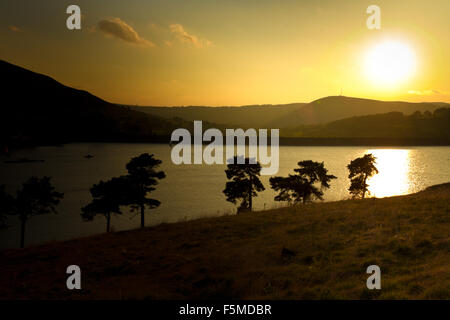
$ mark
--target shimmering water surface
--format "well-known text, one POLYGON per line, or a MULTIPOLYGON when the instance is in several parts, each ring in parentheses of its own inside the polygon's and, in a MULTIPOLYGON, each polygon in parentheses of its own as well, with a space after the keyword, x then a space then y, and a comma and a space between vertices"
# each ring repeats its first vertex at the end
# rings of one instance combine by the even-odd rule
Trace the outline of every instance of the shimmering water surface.
MULTIPOLYGON (((65 196, 58 207, 58 214, 34 217, 27 222, 26 245, 37 244, 54 240, 60 240, 104 232, 105 228, 105 219, 99 215, 93 222, 83 222, 80 216, 80 208, 90 202, 89 188, 101 179, 105 180, 126 173, 125 164, 133 157, 145 152, 152 153, 164 162, 160 168, 166 172, 167 178, 162 181, 152 196, 162 202, 162 206, 146 214, 146 225, 153 225, 165 222, 175 222, 189 219, 235 213, 235 206, 227 202, 222 192, 226 183, 225 165, 173 165, 170 159, 170 149, 169 145, 153 144, 117 144, 97 143, 95 144, 71 144, 58 147, 43 147, 21 150, 14 153, 11 159, 27 158, 45 160, 44 162, 28 163, 4 163, 5 157, 0 157, 0 184, 6 184, 8 192, 15 192, 22 182, 32 176, 50 176, 58 191, 64 192, 65 196), (83 157, 88 154, 95 155, 91 160, 83 157)), ((411 193, 421 190, 428 186, 450 181, 450 147, 369 148, 359 147, 305 147, 283 146, 280 149, 280 167, 277 175, 288 175, 300 160, 324 161, 327 169, 339 179, 332 181, 331 188, 325 192, 325 201, 341 200, 349 197, 347 189, 349 185, 347 165, 351 160, 369 152, 376 156, 379 174, 372 178, 368 182, 372 196, 381 197, 411 193)), ((9 229, 0 231, 0 248, 17 247, 19 243, 19 228, 15 216, 8 219, 9 229)), ((262 181, 266 189, 254 200, 255 209, 273 208, 281 204, 273 201, 275 194, 270 188, 268 176, 263 176, 262 181)), ((139 227, 139 217, 126 211, 125 215, 113 217, 112 226, 114 230, 125 230, 139 227)))

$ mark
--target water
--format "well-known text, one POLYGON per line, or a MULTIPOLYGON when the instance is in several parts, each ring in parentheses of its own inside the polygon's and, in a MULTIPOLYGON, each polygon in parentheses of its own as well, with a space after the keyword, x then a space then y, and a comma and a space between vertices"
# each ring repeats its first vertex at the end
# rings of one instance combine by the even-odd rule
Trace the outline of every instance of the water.
MULTIPOLYGON (((90 202, 89 188, 101 179, 105 180, 115 176, 126 174, 125 165, 131 158, 145 152, 152 153, 163 162, 161 169, 165 171, 167 176, 159 185, 152 196, 161 201, 163 205, 146 213, 146 225, 152 225, 235 213, 236 207, 226 201, 222 192, 225 186, 225 165, 173 165, 170 159, 170 149, 169 145, 147 144, 86 143, 82 144, 71 144, 59 147, 41 147, 16 151, 12 158, 42 159, 46 162, 14 164, 4 164, 5 157, 0 158, 0 184, 5 184, 8 191, 12 193, 30 176, 52 176, 52 182, 59 192, 64 192, 64 198, 58 207, 58 214, 33 217, 27 222, 26 245, 37 244, 55 240, 62 240, 104 232, 106 227, 105 219, 99 215, 93 222, 83 222, 80 216, 80 208, 90 202), (91 160, 83 157, 88 154, 95 155, 91 160)), ((324 161, 327 169, 339 179, 332 181, 330 189, 325 192, 325 202, 349 198, 347 190, 349 183, 346 165, 353 159, 371 151, 378 159, 377 164, 380 173, 368 181, 373 196, 380 197, 413 193, 421 190, 428 186, 450 181, 450 147, 416 147, 391 149, 383 148, 343 147, 307 147, 281 146, 280 151, 280 167, 277 175, 287 176, 300 160, 324 161)), ((19 225, 16 217, 8 217, 9 229, 0 231, 0 248, 18 247, 19 243, 19 225)), ((254 208, 259 209, 278 207, 282 204, 272 201, 275 194, 270 188, 268 176, 263 176, 261 180, 266 188, 254 201, 254 208)), ((140 217, 126 211, 122 216, 115 216, 112 220, 112 227, 114 231, 138 228, 140 224, 140 217)))

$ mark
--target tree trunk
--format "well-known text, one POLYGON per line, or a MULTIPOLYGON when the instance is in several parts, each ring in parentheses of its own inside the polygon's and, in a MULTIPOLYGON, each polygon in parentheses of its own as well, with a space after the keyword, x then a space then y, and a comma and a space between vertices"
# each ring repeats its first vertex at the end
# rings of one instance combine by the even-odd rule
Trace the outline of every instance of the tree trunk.
POLYGON ((106 217, 107 221, 106 232, 110 232, 110 221, 111 217, 110 213, 107 213, 106 217))
POLYGON ((145 224, 144 219, 144 212, 145 208, 144 204, 141 204, 141 228, 144 228, 145 224))
POLYGON ((249 187, 249 210, 252 211, 252 178, 250 174, 249 187))
POLYGON ((25 236, 25 224, 26 220, 21 220, 21 237, 20 248, 24 248, 25 236))
POLYGON ((363 199, 365 198, 366 188, 366 183, 367 175, 364 176, 363 189, 363 193, 362 197, 363 199))

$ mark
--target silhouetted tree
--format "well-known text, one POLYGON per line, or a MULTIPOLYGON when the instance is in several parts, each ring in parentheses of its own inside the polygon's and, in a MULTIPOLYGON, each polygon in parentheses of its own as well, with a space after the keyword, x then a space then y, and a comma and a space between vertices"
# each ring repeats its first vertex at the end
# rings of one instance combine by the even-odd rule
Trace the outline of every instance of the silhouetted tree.
POLYGON ((249 158, 245 158, 243 164, 238 164, 238 157, 235 156, 232 163, 229 163, 225 172, 228 179, 233 181, 227 181, 225 190, 223 192, 227 197, 227 201, 236 204, 237 200, 241 198, 241 203, 238 211, 247 209, 252 210, 252 198, 257 196, 257 192, 261 192, 265 189, 259 178, 261 169, 260 163, 251 164, 249 158))
POLYGON ((450 117, 450 108, 439 108, 435 110, 434 109, 433 116, 434 118, 438 118, 447 119, 447 121, 450 117))
POLYGON ((422 118, 422 113, 420 111, 416 111, 410 116, 413 118, 418 119, 422 118))
POLYGON ((315 162, 311 160, 297 162, 299 167, 293 170, 298 174, 291 174, 287 177, 273 177, 269 180, 272 188, 280 193, 273 199, 276 201, 281 201, 294 202, 294 203, 311 201, 313 197, 323 201, 323 190, 330 187, 329 183, 333 179, 337 178, 333 175, 329 175, 328 170, 324 167, 324 163, 315 162))
POLYGON ((106 181, 101 181, 93 186, 90 190, 93 199, 91 203, 81 209, 82 211, 81 215, 84 221, 92 221, 97 214, 101 214, 105 216, 106 220, 106 232, 110 232, 110 222, 112 214, 122 214, 120 207, 128 197, 127 193, 131 192, 127 177, 119 177, 106 181))
POLYGON ((432 117, 432 113, 428 110, 427 110, 423 112, 423 117, 428 119, 432 117))
POLYGON ((44 177, 40 179, 36 177, 32 177, 24 183, 23 182, 22 188, 17 191, 17 194, 12 203, 10 214, 18 216, 21 224, 21 236, 20 245, 23 249, 25 240, 25 226, 27 221, 33 216, 51 213, 57 213, 56 208, 60 201, 63 197, 63 193, 56 192, 54 187, 50 184, 50 177, 44 177))
POLYGON ((4 184, 3 186, 2 184, 0 187, 0 229, 3 229, 7 227, 6 220, 6 216, 11 212, 13 199, 10 195, 6 193, 4 184))
POLYGON ((366 154, 362 157, 360 157, 353 160, 350 163, 347 167, 349 171, 349 179, 351 180, 351 184, 348 190, 353 198, 364 198, 369 186, 367 183, 367 179, 373 175, 378 173, 378 170, 375 166, 376 157, 371 154, 366 154))
POLYGON ((123 202, 123 204, 131 205, 132 211, 140 210, 141 218, 141 228, 145 227, 144 217, 145 211, 145 207, 152 209, 158 207, 161 202, 155 199, 147 198, 147 194, 155 190, 155 186, 160 182, 158 180, 165 178, 165 173, 162 171, 156 171, 156 168, 159 167, 162 162, 161 160, 155 159, 153 154, 144 153, 137 157, 132 158, 126 166, 128 173, 126 177, 129 190, 126 192, 126 196, 123 202))

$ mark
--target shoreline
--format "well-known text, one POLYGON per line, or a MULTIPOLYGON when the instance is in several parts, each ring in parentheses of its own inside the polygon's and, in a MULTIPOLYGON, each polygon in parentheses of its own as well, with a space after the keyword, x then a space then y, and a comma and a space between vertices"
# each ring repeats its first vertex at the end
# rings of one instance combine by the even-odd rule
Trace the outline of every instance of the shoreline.
MULTIPOLYGON (((322 146, 326 147, 341 146, 380 147, 415 147, 426 146, 435 147, 450 146, 450 138, 333 138, 311 137, 279 137, 279 146, 322 146)), ((165 144, 170 145, 171 136, 155 136, 151 137, 140 137, 112 139, 94 140, 55 141, 31 141, 19 143, 9 143, 8 145, 10 150, 32 148, 46 146, 63 146, 67 144, 84 143, 124 143, 137 144, 141 143, 158 144, 165 144)), ((202 145, 208 145, 210 142, 203 141, 202 145)), ((0 155, 5 155, 2 149, 0 155)), ((173 145, 178 142, 172 142, 173 145)), ((225 138, 224 143, 225 146, 225 138)))

